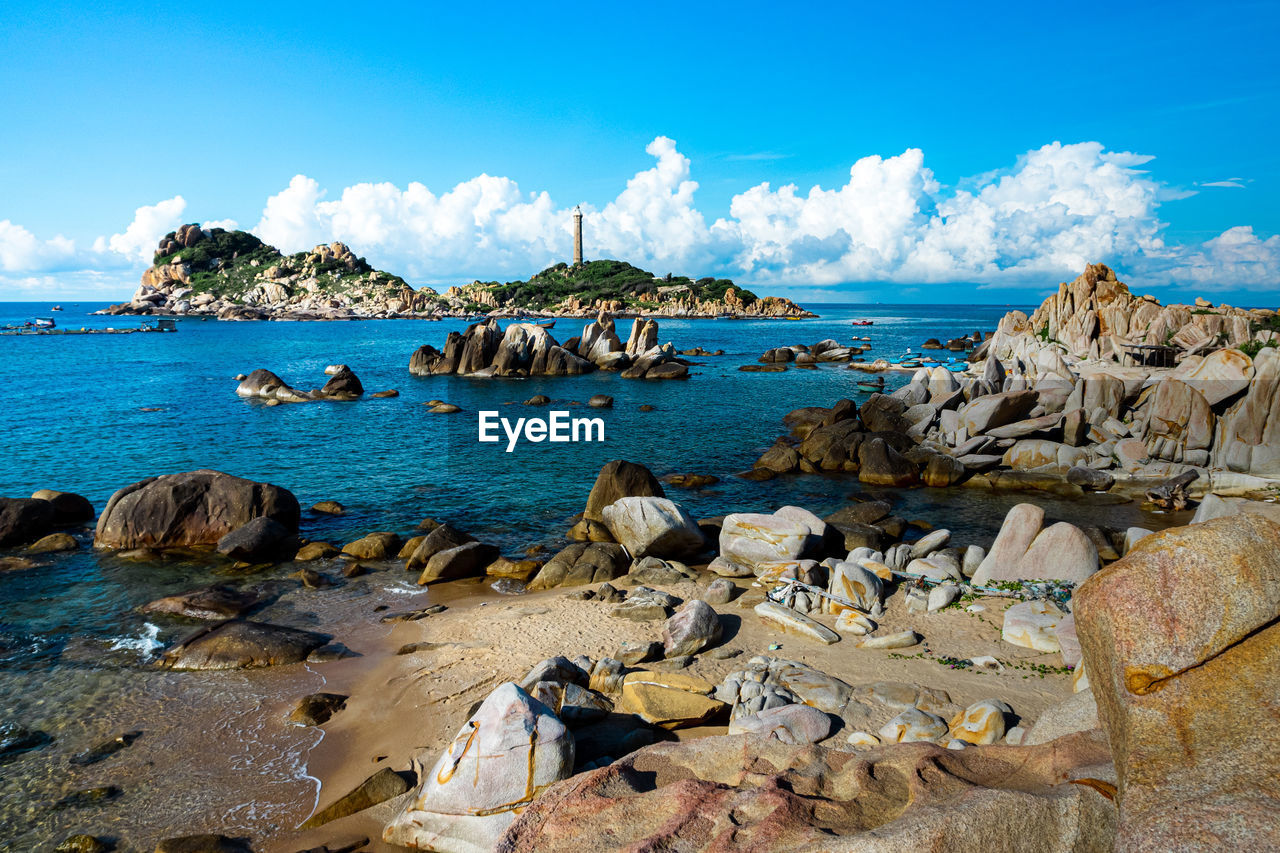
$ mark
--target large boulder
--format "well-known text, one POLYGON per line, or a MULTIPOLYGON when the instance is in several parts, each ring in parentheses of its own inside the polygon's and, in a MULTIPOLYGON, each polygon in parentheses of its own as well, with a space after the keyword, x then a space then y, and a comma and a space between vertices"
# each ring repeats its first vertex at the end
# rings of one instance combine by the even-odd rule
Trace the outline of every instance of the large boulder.
POLYGON ((1100 720, 1109 735, 1119 781, 1117 850, 1280 850, 1280 778, 1276 773, 1280 750, 1280 527, 1260 517, 1243 514, 1164 531, 1144 538, 1126 556, 1079 587, 1074 600, 1077 629, 1100 720))
POLYGON ((251 668, 297 663, 306 659, 309 653, 327 643, 330 639, 327 635, 266 623, 237 619, 220 623, 197 632, 166 652, 161 661, 168 667, 181 670, 212 670, 251 668))
POLYGON ((483 575, 487 566, 500 557, 499 548, 476 540, 461 545, 436 552, 427 562, 417 580, 419 586, 435 582, 483 575))
POLYGON ((551 710, 510 681, 493 691, 464 725, 427 775, 413 798, 387 826, 382 837, 388 844, 447 853, 474 853, 493 849, 518 814, 549 786, 571 775, 574 763, 574 737, 551 710))
POLYGON ((440 524, 424 537, 419 542, 412 554, 406 559, 406 569, 412 571, 419 571, 424 568, 435 554, 476 541, 472 536, 447 524, 440 524))
POLYGON ((1261 350, 1253 362, 1255 373, 1243 398, 1233 405, 1221 419, 1219 437, 1214 451, 1215 463, 1235 472, 1246 473, 1261 477, 1280 478, 1280 349, 1267 347, 1261 350))
POLYGON ((724 517, 719 538, 720 559, 751 569, 758 565, 796 560, 803 555, 810 541, 810 530, 797 521, 771 514, 747 513, 733 513, 724 517))
POLYGON ((614 539, 625 547, 634 559, 639 559, 648 556, 679 558, 693 555, 701 551, 705 543, 704 537, 695 520, 680 506, 667 498, 653 497, 623 497, 603 509, 602 518, 614 539))
POLYGON ((998 393, 980 397, 959 410, 960 425, 966 430, 969 437, 983 434, 989 430, 1024 419, 1037 404, 1037 396, 1034 391, 1023 390, 998 393))
POLYGON ((603 521, 603 509, 624 497, 665 497, 665 492, 656 477, 643 465, 622 460, 613 460, 603 466, 590 492, 583 515, 586 520, 603 521))
POLYGON ((1082 530, 1068 523, 1061 522, 1042 529, 1044 514, 1041 508, 1032 504, 1017 504, 1008 512, 995 541, 971 579, 975 585, 982 586, 991 581, 1064 580, 1079 584, 1098 570, 1100 563, 1096 545, 1082 530))
MULTIPOLYGON (((976 746, 954 752, 930 743, 901 744, 860 752, 822 748, 805 742, 820 732, 816 716, 799 727, 794 719, 773 726, 763 713, 761 722, 742 722, 757 734, 711 736, 683 742, 655 744, 554 786, 528 807, 497 846, 505 853, 565 853, 587 849, 674 850, 690 853, 730 850, 848 853, 898 853, 905 850, 945 850, 960 853, 1012 849, 1050 853, 1108 849, 1114 836, 1115 806, 1089 784, 1063 784, 1088 775, 1108 758, 1105 743, 1095 734, 1079 734, 1045 747, 976 746), (784 743, 782 731, 786 732, 801 744, 784 743)), ((804 711, 774 712, 784 718, 808 714, 804 711)))
POLYGON ((343 365, 326 383, 321 390, 323 395, 331 397, 358 397, 364 393, 363 385, 355 373, 343 365))
POLYGON ((666 622, 663 629, 662 638, 665 657, 670 658, 694 654, 712 645, 720 638, 722 630, 720 620, 714 609, 703 600, 693 599, 685 604, 672 616, 666 622))
POLYGON ((614 543, 595 542, 571 544, 553 556, 526 586, 531 591, 566 586, 600 583, 613 580, 626 572, 630 562, 622 546, 614 543))
POLYGON ((30 543, 48 534, 54 526, 56 513, 52 504, 46 500, 21 498, 0 498, 0 547, 8 547, 30 543))
POLYGON ((219 539, 216 548, 218 552, 234 560, 258 562, 291 556, 297 549, 297 537, 280 523, 267 516, 259 516, 219 539))
POLYGON ((882 437, 876 437, 861 444, 858 451, 859 465, 858 479, 862 482, 874 485, 901 487, 916 484, 919 478, 919 470, 917 466, 895 450, 882 437))
POLYGON ((94 541, 95 547, 117 549, 213 546, 223 537, 255 518, 269 517, 290 531, 297 531, 300 515, 299 505, 293 494, 286 489, 271 484, 255 482, 212 470, 200 470, 150 478, 121 489, 112 495, 98 520, 94 541))
POLYGON ((32 494, 33 499, 48 501, 54 507, 54 523, 58 525, 69 525, 92 521, 95 515, 91 501, 79 494, 48 489, 41 489, 32 494))
POLYGON ((288 391, 293 390, 286 382, 270 370, 260 368, 252 371, 245 379, 241 380, 236 389, 236 394, 241 397, 252 398, 275 399, 281 390, 288 391))

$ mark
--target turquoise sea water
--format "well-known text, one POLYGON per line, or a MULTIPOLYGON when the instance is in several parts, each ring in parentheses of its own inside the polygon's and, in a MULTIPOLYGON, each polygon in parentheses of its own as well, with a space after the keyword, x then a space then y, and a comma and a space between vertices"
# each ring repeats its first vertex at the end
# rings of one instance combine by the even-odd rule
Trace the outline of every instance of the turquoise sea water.
MULTIPOLYGON (((375 529, 409 533, 423 516, 446 520, 515 554, 532 542, 554 544, 583 504, 600 465, 615 457, 645 463, 657 474, 688 472, 718 475, 721 483, 699 491, 667 490, 696 517, 798 504, 824 514, 863 489, 850 477, 788 476, 760 484, 735 477, 783 432, 782 415, 802 405, 829 405, 841 397, 865 399, 854 384, 862 374, 838 364, 774 374, 738 372, 771 346, 871 337, 870 358, 897 355, 926 341, 993 329, 1006 306, 812 305, 821 318, 801 321, 660 321, 660 340, 682 348, 725 349, 724 356, 699 358, 688 381, 644 382, 602 372, 580 377, 515 380, 409 376, 409 354, 424 342, 441 346, 448 331, 465 329, 463 321, 387 321, 320 323, 230 323, 183 319, 174 334, 0 337, 5 403, 0 409, 0 496, 26 496, 43 487, 80 492, 100 511, 113 491, 147 476, 208 467, 290 488, 305 508, 322 499, 340 500, 349 514, 335 519, 304 514, 303 535, 341 543, 375 529), (512 418, 547 412, 517 404, 536 394, 548 394, 555 408, 605 419, 605 442, 597 444, 520 444, 513 453, 477 441, 477 412, 486 408, 512 418), (346 363, 371 391, 395 388, 399 398, 268 406, 236 397, 234 375, 265 366, 298 388, 320 387, 331 363, 346 363), (431 415, 422 403, 436 397, 463 407, 458 415, 431 415), (611 411, 575 405, 600 392, 616 398, 611 411), (874 327, 853 328, 854 318, 874 319, 874 327)), ((29 802, 66 786, 59 775, 68 755, 135 723, 121 709, 188 695, 190 684, 213 691, 231 681, 157 673, 144 662, 148 638, 163 644, 191 627, 143 616, 136 607, 152 599, 226 578, 216 562, 148 564, 124 561, 83 548, 37 569, 0 574, 0 691, 10 697, 0 720, 60 732, 54 746, 19 756, 0 775, 0 825, 64 826, 66 811, 30 814, 29 802)), ((1028 495, 993 495, 964 490, 915 489, 894 495, 901 514, 951 528, 958 543, 989 542, 1008 508, 1028 495)), ((98 305, 80 304, 51 315, 46 305, 0 304, 0 325, 53 315, 61 328, 136 328, 141 318, 88 316, 98 305)), ((1053 519, 1154 525, 1134 508, 1037 497, 1053 519)), ((561 341, 580 334, 585 321, 559 320, 552 334, 561 341)), ((275 613, 282 622, 312 617, 286 600, 275 613)), ((626 339, 631 321, 619 321, 619 335, 626 339)))

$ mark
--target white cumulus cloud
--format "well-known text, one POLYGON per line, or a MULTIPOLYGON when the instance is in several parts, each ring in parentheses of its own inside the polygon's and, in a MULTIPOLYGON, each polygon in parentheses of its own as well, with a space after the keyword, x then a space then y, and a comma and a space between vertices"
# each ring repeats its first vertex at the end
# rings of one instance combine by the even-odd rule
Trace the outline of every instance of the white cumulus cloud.
MULTIPOLYGON (((904 286, 964 282, 986 287, 1045 286, 1075 275, 1087 262, 1107 261, 1141 287, 1181 284, 1215 288, 1273 289, 1280 278, 1280 237, 1262 237, 1245 224, 1201 244, 1167 245, 1161 206, 1191 193, 1162 183, 1149 170, 1151 156, 1108 150, 1101 142, 1051 143, 1020 155, 1007 168, 943 185, 926 163, 925 153, 915 147, 891 156, 869 155, 852 162, 846 182, 836 187, 759 184, 734 195, 726 215, 710 221, 697 206, 693 164, 669 137, 659 136, 645 147, 652 163, 635 174, 602 207, 583 203, 587 258, 616 257, 655 271, 730 276, 750 286, 872 292, 879 282, 904 286)), ((546 191, 526 191, 509 178, 482 174, 437 193, 423 184, 359 183, 333 192, 301 173, 266 201, 253 232, 285 253, 333 241, 343 241, 376 266, 399 273, 415 284, 450 284, 477 278, 521 278, 571 255, 571 204, 555 202, 546 191)), ((26 288, 55 271, 139 269, 149 261, 158 238, 181 223, 187 202, 180 195, 137 210, 129 226, 81 251, 66 237, 40 238, 8 220, 0 221, 0 272, 25 276, 26 288)), ((237 228, 233 220, 215 220, 204 227, 237 228)), ((1240 183, 1236 177, 1207 186, 1240 183)))

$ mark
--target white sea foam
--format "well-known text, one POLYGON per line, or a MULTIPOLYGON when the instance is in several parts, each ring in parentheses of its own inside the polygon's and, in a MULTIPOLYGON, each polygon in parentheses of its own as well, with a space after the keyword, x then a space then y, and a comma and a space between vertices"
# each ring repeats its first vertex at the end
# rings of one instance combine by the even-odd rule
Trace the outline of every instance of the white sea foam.
POLYGON ((405 585, 387 586, 382 588, 384 592, 403 595, 420 594, 425 594, 428 590, 416 585, 409 586, 405 585))
POLYGON ((155 652, 163 646, 159 638, 159 628, 154 624, 147 622, 141 635, 137 637, 115 638, 110 646, 111 650, 137 650, 144 659, 153 657, 155 652))

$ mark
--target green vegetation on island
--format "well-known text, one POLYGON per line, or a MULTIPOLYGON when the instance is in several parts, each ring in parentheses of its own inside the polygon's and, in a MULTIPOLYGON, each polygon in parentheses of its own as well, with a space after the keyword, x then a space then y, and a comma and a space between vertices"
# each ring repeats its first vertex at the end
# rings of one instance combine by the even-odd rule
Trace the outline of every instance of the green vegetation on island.
POLYGON ((624 261, 605 259, 574 265, 558 263, 536 274, 526 281, 474 283, 462 291, 483 289, 492 295, 493 308, 514 308, 532 310, 552 310, 571 298, 583 305, 593 305, 597 300, 621 303, 629 309, 656 310, 662 302, 675 298, 686 298, 699 302, 722 302, 730 289, 735 291, 737 300, 744 308, 757 302, 756 294, 736 287, 731 280, 706 277, 695 280, 685 276, 657 276, 624 261))

